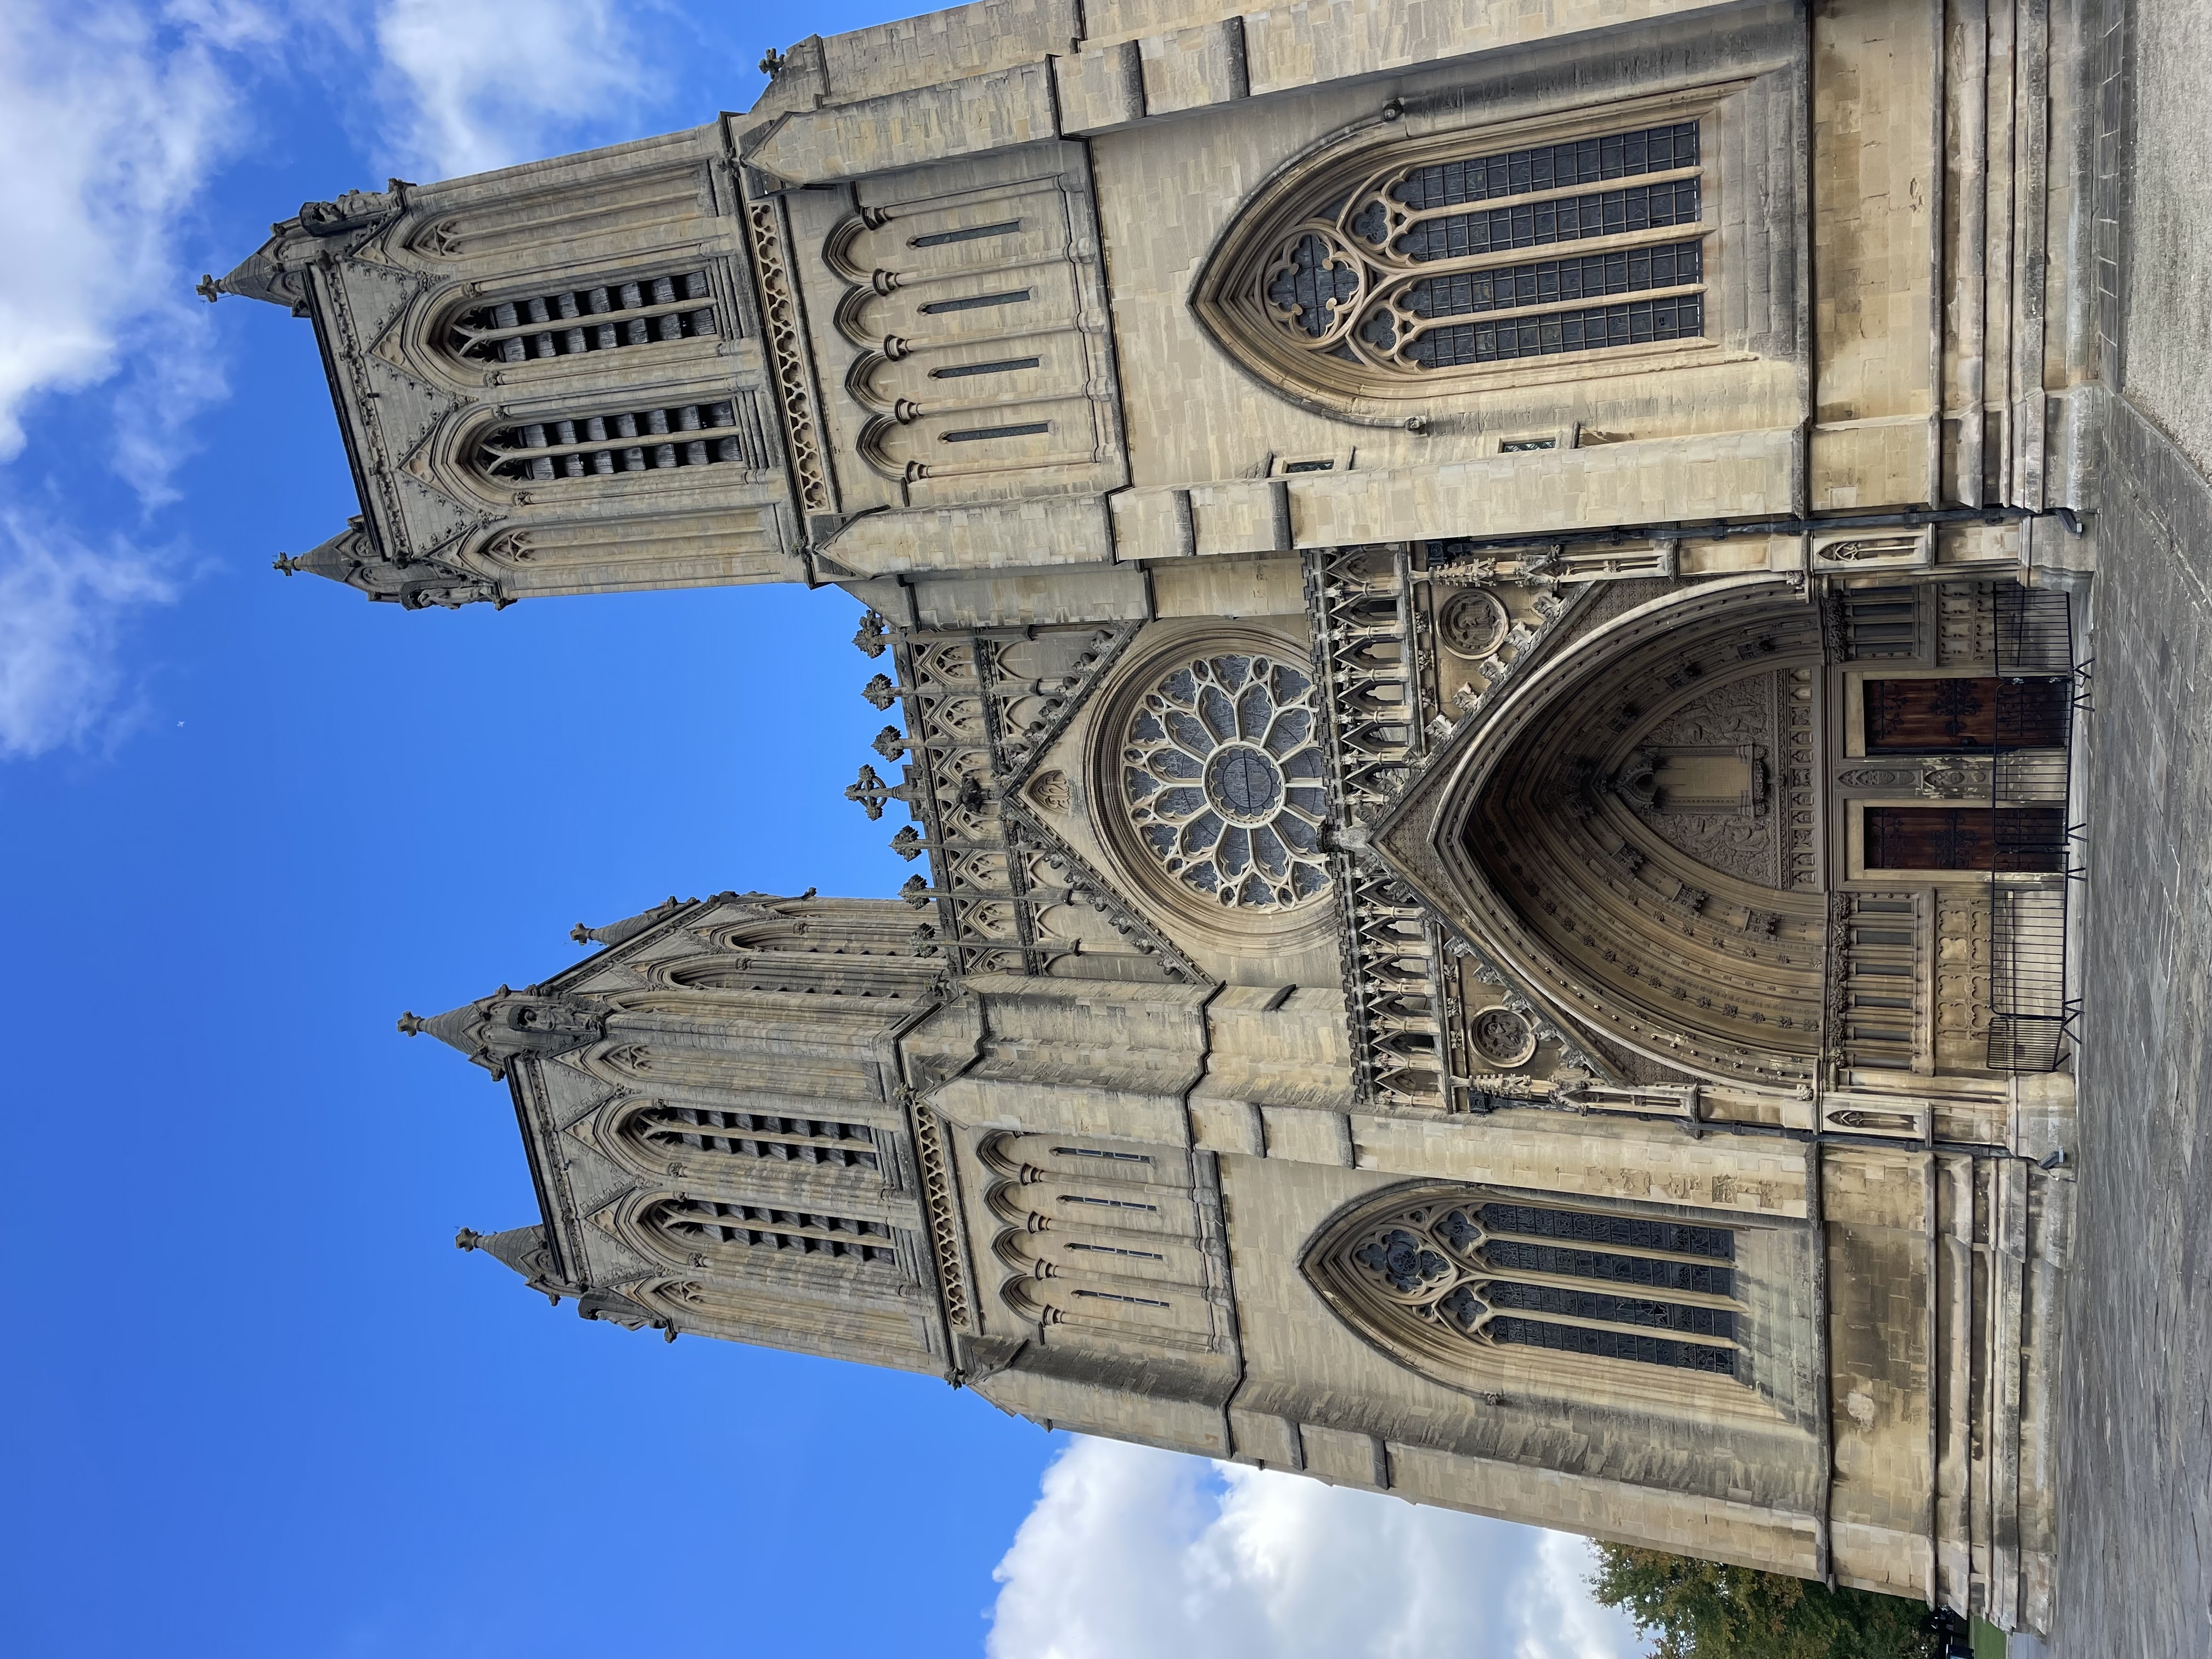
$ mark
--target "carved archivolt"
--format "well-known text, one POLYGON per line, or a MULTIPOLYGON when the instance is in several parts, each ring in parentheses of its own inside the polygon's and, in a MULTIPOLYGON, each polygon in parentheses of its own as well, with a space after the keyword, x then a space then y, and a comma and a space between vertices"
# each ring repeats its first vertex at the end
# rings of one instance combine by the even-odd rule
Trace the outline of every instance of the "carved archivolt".
MULTIPOLYGON (((1516 979, 1573 1013, 1592 1032, 1662 1066, 1722 1081, 1791 1086, 1809 1079, 1820 1047, 1826 915, 1819 839, 1820 786, 1810 758, 1820 647, 1814 612, 1793 592, 1693 592, 1632 612, 1544 664, 1454 757, 1448 803, 1428 830, 1452 919, 1516 979)), ((1501 1023, 1478 1034, 1485 1062, 1517 1048, 1501 1023)))
POLYGON ((1725 1377, 1739 1376, 1743 1307, 1737 1282, 1735 1233, 1731 1228, 1626 1214, 1574 1201, 1534 1201, 1468 1186, 1443 1185, 1398 1189, 1358 1206, 1325 1231, 1308 1252, 1303 1269, 1334 1310, 1362 1335, 1411 1368, 1455 1387, 1473 1387, 1500 1373, 1482 1357, 1515 1349, 1571 1356, 1571 1364, 1607 1360, 1725 1377))
POLYGON ((1461 131, 1355 143, 1288 170, 1255 198, 1217 250, 1193 296, 1197 310, 1226 348, 1269 380, 1325 402, 1431 397, 1498 363, 1694 342, 1705 336, 1708 210, 1702 125, 1710 106, 1675 102, 1593 113, 1575 128, 1461 131))

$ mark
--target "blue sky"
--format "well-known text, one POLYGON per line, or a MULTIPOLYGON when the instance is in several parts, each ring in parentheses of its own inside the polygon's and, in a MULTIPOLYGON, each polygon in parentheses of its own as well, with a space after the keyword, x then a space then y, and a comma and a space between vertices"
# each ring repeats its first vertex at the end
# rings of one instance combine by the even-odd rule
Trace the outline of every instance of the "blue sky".
POLYGON ((450 1238, 533 1218, 505 1092, 439 1046, 399 1040, 392 1024, 573 961, 568 926, 722 887, 888 894, 908 872, 840 793, 877 728, 844 596, 772 588, 603 598, 407 616, 268 562, 322 540, 356 509, 307 326, 264 306, 191 298, 303 201, 690 125, 752 101, 762 49, 904 9, 372 0, 292 12, 238 0, 16 4, 0 15, 0 198, 15 247, 0 266, 0 834, 18 1057, 6 1107, 9 1201, 0 1208, 14 1300, 0 1391, 9 1499, 0 1518, 0 1650, 18 1659, 559 1659, 656 1652, 1133 1659, 1199 1651, 1268 1659, 1445 1652, 1482 1659, 1613 1659, 1638 1645, 1579 1592, 1580 1546, 1527 1529, 1041 1431, 936 1382, 580 1322, 450 1238))

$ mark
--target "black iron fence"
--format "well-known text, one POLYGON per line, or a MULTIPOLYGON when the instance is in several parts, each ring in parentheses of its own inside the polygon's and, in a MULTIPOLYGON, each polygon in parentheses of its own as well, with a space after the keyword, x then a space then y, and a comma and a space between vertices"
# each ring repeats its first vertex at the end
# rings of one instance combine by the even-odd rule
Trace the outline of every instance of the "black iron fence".
POLYGON ((1992 836, 2004 845, 1993 848, 1990 878, 1990 1018, 1986 1062, 1992 1070, 2014 1073, 2053 1071, 2065 1053, 2078 1003, 2069 992, 2066 942, 2069 890, 2078 877, 2078 836, 2066 818, 2073 720, 2083 691, 2075 662, 2070 604, 2063 591, 2012 586, 1992 594, 1996 675, 2001 684, 1990 769, 1992 836))

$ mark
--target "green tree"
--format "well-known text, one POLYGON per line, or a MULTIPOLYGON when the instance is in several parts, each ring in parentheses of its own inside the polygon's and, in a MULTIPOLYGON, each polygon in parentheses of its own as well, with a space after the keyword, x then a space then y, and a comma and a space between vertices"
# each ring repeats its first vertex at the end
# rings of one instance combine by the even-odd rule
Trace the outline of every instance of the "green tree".
POLYGON ((1942 1650, 1923 1603, 1844 1588, 1832 1591, 1811 1581, 1624 1546, 1600 1545, 1600 1567, 1590 1581, 1596 1600, 1626 1614, 1643 1633, 1656 1639, 1650 1659, 1936 1659, 1942 1650))

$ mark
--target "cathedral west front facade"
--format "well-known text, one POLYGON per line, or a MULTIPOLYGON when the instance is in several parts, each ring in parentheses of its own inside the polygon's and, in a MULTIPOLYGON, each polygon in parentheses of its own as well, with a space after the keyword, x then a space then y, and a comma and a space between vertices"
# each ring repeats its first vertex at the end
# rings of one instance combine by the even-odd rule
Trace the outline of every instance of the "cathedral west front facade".
POLYGON ((467 179, 312 203, 209 293, 272 300, 313 324, 360 496, 357 518, 283 567, 410 611, 632 589, 781 580, 839 587, 866 603, 855 684, 888 722, 848 793, 915 869, 896 896, 712 895, 577 933, 587 956, 407 1029, 449 1042, 509 1088, 540 1214, 463 1239, 593 1317, 936 1373, 1035 1419, 1546 1525, 1912 1596, 2035 1629, 2050 1619, 2057 1288, 2069 1248, 2075 787, 2098 388, 2083 288, 2094 239, 2074 185, 2087 129, 2069 14, 2037 0, 1703 4, 1695 0, 1404 0, 1244 12, 1201 0, 990 0, 780 52, 757 106, 690 131, 467 179))

